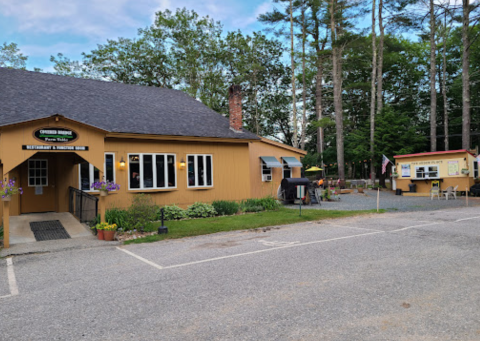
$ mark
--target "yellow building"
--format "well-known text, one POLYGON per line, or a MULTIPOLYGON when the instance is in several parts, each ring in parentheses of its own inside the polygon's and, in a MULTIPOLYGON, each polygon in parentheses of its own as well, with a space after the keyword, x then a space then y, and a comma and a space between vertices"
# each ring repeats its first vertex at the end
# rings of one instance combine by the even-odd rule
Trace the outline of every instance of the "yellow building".
MULTIPOLYGON (((233 85, 230 90, 230 120, 224 117, 182 92, 176 90, 72 78, 40 73, 0 68, 0 169, 4 178, 13 179, 24 190, 24 194, 13 196, 11 202, 4 202, 0 209, 4 224, 8 225, 8 216, 37 212, 71 212, 83 221, 89 219, 111 207, 125 208, 129 206, 133 197, 139 193, 149 193, 158 205, 178 205, 184 207, 195 202, 211 202, 215 200, 238 200, 275 194, 283 177, 300 177, 300 159, 306 152, 261 137, 242 129, 241 90, 233 85), (98 200, 99 192, 91 190, 91 183, 104 180, 113 181, 121 188, 98 200)), ((8 245, 8 227, 5 244, 8 245)))
POLYGON ((442 190, 450 186, 457 187, 457 191, 468 191, 478 177, 478 161, 473 154, 466 150, 456 150, 452 151, 446 151, 432 152, 394 156, 398 176, 396 179, 396 187, 407 193, 410 189, 409 185, 415 184, 417 195, 429 195, 432 185, 432 181, 438 181, 442 190))

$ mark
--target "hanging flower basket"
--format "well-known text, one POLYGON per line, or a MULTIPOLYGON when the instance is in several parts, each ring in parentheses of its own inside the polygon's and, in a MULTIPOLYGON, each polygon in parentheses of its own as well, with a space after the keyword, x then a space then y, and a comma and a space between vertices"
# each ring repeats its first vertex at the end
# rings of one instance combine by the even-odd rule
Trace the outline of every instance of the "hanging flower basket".
POLYGON ((399 174, 397 173, 393 173, 392 176, 394 178, 398 178, 399 176, 399 174))
POLYGON ((6 178, 4 181, 0 181, 1 188, 0 190, 1 200, 4 201, 11 201, 12 196, 16 194, 23 194, 23 192, 22 188, 16 187, 15 182, 15 181, 10 179, 8 182, 6 178))
POLYGON ((471 172, 467 169, 462 169, 461 172, 462 174, 467 175, 471 172))
POLYGON ((100 192, 100 196, 107 196, 110 191, 115 191, 121 189, 119 185, 113 182, 111 182, 107 180, 107 181, 96 182, 92 183, 91 188, 100 192))

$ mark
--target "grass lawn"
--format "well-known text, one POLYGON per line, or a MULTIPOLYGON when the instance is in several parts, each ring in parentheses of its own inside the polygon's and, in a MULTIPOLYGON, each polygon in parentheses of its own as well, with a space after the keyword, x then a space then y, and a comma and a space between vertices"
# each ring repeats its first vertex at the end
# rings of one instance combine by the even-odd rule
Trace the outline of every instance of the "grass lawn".
MULTIPOLYGON (((313 209, 306 209, 302 210, 302 216, 299 216, 299 211, 293 209, 281 208, 276 211, 266 211, 257 213, 199 219, 175 221, 168 221, 164 224, 168 227, 169 234, 154 235, 127 241, 124 244, 152 242, 168 239, 172 239, 195 236, 228 231, 250 229, 269 226, 283 225, 301 222, 322 220, 326 219, 347 217, 365 214, 376 213, 377 210, 352 211, 317 210, 313 209)), ((379 211, 383 213, 384 209, 379 211)), ((160 225, 159 222, 156 226, 160 225)))

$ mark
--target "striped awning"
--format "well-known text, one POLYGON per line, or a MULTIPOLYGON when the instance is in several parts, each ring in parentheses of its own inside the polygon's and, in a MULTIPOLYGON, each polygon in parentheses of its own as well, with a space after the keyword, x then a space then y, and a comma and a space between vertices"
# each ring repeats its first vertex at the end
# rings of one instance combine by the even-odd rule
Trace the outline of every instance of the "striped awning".
POLYGON ((274 157, 272 156, 260 156, 261 160, 265 163, 268 168, 283 168, 282 164, 274 157))
POLYGON ((294 157, 282 157, 283 160, 287 163, 290 168, 295 167, 303 167, 302 163, 294 157))

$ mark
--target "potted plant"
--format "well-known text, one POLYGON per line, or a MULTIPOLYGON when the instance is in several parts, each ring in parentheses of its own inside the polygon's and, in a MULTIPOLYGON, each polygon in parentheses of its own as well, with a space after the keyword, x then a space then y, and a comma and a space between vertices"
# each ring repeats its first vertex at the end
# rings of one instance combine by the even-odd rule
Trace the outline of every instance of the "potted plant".
POLYGON ((15 181, 11 179, 7 181, 7 179, 3 180, 5 181, 0 181, 1 187, 0 193, 1 195, 1 200, 4 201, 11 201, 12 194, 13 195, 20 193, 18 194, 23 194, 23 192, 22 188, 18 187, 15 185, 15 181))
POLYGON ((103 229, 105 241, 113 241, 115 233, 117 229, 117 225, 115 224, 102 223, 104 224, 103 229))
POLYGON ((399 176, 400 175, 396 172, 395 171, 392 175, 393 178, 398 178, 399 176))
POLYGON ((97 224, 91 227, 91 229, 95 229, 97 233, 97 236, 98 240, 104 240, 104 231, 103 227, 105 223, 99 223, 101 224, 97 224))
POLYGON ((461 171, 462 174, 467 175, 469 174, 469 169, 463 168, 461 171))
POLYGON ((120 186, 114 182, 111 182, 107 180, 107 181, 96 182, 92 183, 91 188, 100 191, 100 196, 107 196, 110 191, 119 190, 120 186))

